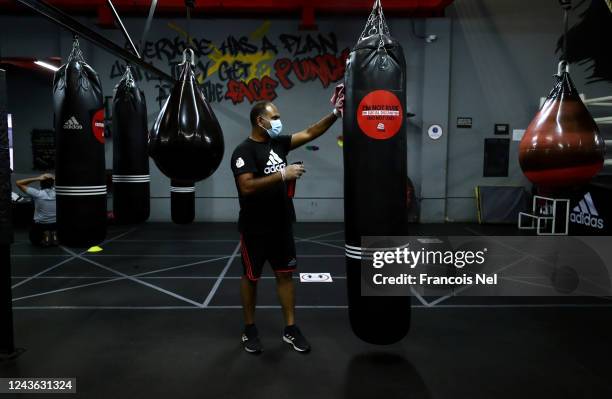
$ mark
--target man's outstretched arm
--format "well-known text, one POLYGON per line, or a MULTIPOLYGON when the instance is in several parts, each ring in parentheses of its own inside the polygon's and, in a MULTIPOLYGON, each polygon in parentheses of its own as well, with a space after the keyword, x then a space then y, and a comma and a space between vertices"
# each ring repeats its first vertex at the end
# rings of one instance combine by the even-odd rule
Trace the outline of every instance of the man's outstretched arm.
POLYGON ((297 148, 315 139, 320 136, 328 130, 335 122, 338 118, 335 113, 331 113, 313 125, 304 130, 291 135, 291 149, 297 148))

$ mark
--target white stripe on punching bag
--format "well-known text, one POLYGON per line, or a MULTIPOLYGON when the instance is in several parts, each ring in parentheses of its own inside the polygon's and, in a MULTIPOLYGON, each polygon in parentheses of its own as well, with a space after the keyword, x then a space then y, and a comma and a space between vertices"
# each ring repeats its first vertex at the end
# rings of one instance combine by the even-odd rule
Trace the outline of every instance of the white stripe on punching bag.
POLYGON ((195 192, 195 188, 194 186, 190 187, 175 187, 171 186, 170 189, 171 192, 180 193, 191 193, 195 192))
POLYGON ((56 195, 73 196, 103 195, 107 194, 106 186, 104 185, 102 186, 55 186, 56 195))
POLYGON ((143 183, 150 182, 150 175, 113 175, 112 177, 112 181, 114 182, 133 183, 143 183))

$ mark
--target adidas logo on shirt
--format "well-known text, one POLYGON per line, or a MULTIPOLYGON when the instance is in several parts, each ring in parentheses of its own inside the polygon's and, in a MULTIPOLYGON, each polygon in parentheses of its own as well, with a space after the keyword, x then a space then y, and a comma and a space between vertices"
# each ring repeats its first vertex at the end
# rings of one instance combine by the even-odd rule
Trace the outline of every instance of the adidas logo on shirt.
POLYGON ((269 159, 264 170, 264 174, 268 175, 279 171, 284 168, 285 168, 286 165, 284 161, 272 150, 270 150, 269 159))
POLYGON ((74 116, 70 118, 64 123, 63 128, 69 130, 82 130, 83 126, 78 122, 74 116))
POLYGON ((604 222, 602 218, 600 218, 598 213, 595 207, 590 193, 586 193, 583 199, 581 199, 578 205, 574 208, 570 214, 570 220, 571 222, 588 226, 599 229, 604 229, 604 222))

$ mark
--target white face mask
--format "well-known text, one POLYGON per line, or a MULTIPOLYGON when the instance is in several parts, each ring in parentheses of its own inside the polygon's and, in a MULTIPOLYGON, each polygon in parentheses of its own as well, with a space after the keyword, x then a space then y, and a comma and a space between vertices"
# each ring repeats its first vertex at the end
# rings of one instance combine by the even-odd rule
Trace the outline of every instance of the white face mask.
POLYGON ((271 127, 270 129, 266 129, 265 127, 261 126, 264 130, 265 129, 268 134, 271 138, 275 138, 279 136, 281 134, 282 130, 282 123, 280 119, 272 119, 274 120, 269 120, 271 127))

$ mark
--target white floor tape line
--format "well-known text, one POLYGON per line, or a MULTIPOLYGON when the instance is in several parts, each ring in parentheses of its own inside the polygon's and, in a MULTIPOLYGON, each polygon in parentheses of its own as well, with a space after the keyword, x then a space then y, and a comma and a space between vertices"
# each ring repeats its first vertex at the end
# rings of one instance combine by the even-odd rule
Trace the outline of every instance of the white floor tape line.
POLYGON ((218 277, 214 285, 206 298, 202 304, 203 307, 208 307, 211 301, 218 289, 227 272, 233 261, 236 257, 240 249, 241 244, 242 243, 238 242, 234 251, 232 255, 228 260, 224 268, 218 277))

